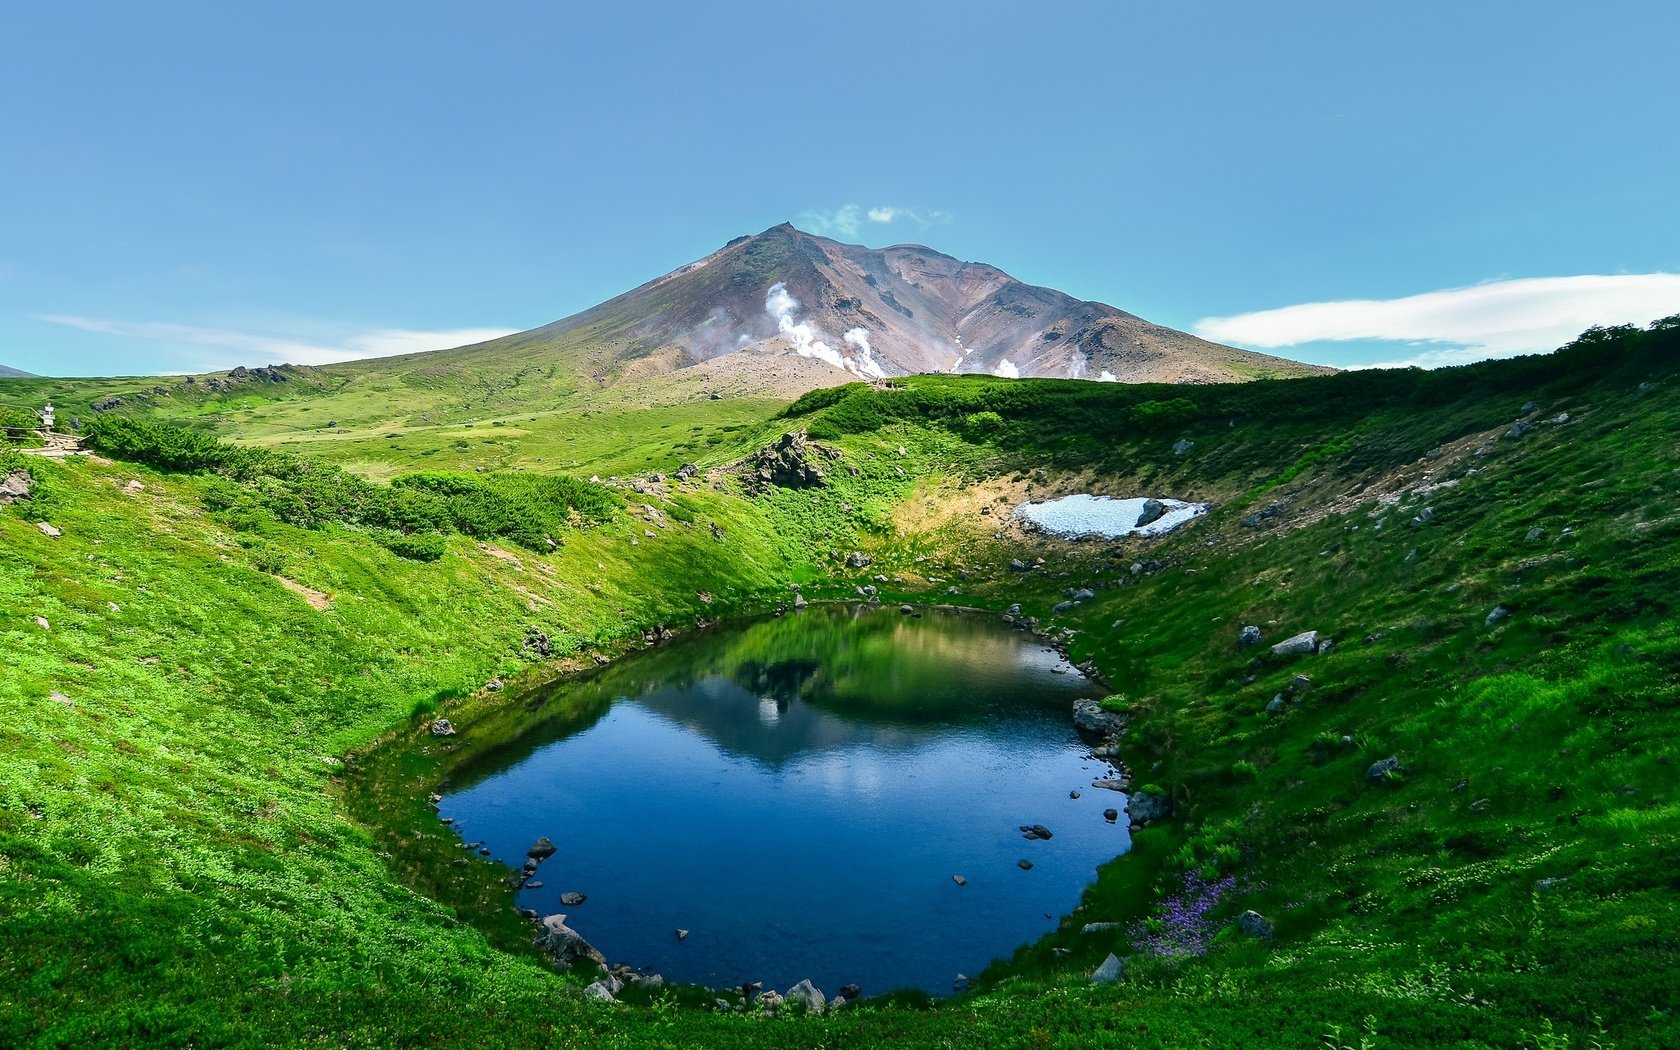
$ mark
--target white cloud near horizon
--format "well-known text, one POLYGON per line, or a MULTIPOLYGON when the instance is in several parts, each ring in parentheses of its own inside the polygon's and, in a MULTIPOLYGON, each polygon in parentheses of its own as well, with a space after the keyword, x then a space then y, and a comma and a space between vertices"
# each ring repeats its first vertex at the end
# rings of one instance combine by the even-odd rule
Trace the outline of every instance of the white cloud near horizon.
POLYGON ((1276 350, 1310 343, 1363 340, 1410 343, 1417 352, 1406 358, 1355 367, 1432 367, 1555 350, 1594 325, 1642 324, 1680 312, 1680 274, 1653 273, 1625 275, 1585 275, 1505 280, 1384 300, 1349 300, 1309 303, 1225 317, 1206 317, 1192 326, 1196 336, 1253 349, 1276 350))
POLYGON ((831 211, 813 210, 802 213, 799 217, 799 226, 822 237, 832 235, 855 239, 863 232, 865 222, 877 225, 886 225, 902 222, 910 223, 925 231, 930 225, 950 223, 954 217, 948 212, 937 210, 925 210, 891 206, 875 206, 866 208, 855 204, 847 204, 831 211))
POLYGON ((318 365, 465 346, 514 333, 516 329, 489 327, 431 331, 389 328, 355 332, 329 342, 313 341, 289 336, 255 333, 228 328, 163 322, 137 322, 83 317, 74 315, 36 315, 36 319, 99 334, 158 342, 189 358, 194 365, 208 369, 279 364, 318 365))

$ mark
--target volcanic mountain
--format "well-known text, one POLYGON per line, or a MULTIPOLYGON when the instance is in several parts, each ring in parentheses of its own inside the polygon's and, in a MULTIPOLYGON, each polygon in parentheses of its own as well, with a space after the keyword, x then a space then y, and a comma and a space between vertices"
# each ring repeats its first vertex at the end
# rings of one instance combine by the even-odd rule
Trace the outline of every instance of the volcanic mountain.
POLYGON ((736 238, 716 252, 606 302, 548 325, 465 349, 475 355, 512 352, 529 360, 575 355, 583 371, 606 383, 663 374, 702 365, 711 376, 774 375, 776 386, 808 387, 918 373, 975 373, 1008 376, 1203 383, 1321 373, 1330 370, 1220 345, 1148 321, 1103 303, 1082 301, 1051 289, 1027 285, 991 265, 964 262, 917 244, 875 249, 836 242, 781 224, 755 236, 736 238))
POLYGON ((0 378, 35 378, 34 374, 17 369, 2 365, 0 365, 0 378))

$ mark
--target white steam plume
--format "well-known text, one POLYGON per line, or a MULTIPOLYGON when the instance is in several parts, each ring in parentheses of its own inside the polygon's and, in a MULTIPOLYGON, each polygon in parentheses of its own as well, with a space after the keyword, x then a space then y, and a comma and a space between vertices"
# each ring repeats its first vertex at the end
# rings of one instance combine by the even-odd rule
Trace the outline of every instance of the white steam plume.
POLYGON ((845 334, 845 342, 861 351, 861 360, 843 354, 828 345, 810 322, 795 322, 794 315, 801 305, 787 290, 783 282, 777 282, 768 290, 765 307, 767 314, 777 322, 778 332, 789 339, 795 351, 801 356, 817 359, 865 378, 884 378, 885 372, 872 358, 865 329, 852 329, 845 334))
POLYGON ((1003 378, 1016 379, 1020 378, 1020 371, 1018 367, 1007 359, 1003 359, 992 371, 992 375, 1003 378))

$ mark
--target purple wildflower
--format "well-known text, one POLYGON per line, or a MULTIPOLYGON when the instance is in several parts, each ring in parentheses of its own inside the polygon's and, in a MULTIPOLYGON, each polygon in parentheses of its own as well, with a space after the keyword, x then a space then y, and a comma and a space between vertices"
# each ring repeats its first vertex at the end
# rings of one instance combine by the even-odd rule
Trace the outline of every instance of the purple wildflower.
POLYGON ((1167 958, 1202 955, 1221 926, 1207 918, 1226 895, 1237 886, 1237 877, 1231 874, 1216 880, 1205 879, 1199 872, 1191 871, 1184 874, 1182 891, 1169 896, 1158 904, 1156 914, 1129 927, 1127 931, 1134 950, 1146 956, 1167 958))

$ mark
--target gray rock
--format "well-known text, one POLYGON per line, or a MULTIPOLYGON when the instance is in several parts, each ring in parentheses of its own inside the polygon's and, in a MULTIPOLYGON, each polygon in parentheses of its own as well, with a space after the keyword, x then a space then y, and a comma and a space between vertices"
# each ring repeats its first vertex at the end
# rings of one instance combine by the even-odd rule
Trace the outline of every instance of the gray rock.
POLYGON ((448 719, 440 718, 433 721, 430 726, 430 734, 436 737, 443 737, 456 735, 456 729, 448 719))
POLYGON ((1171 797, 1139 791, 1128 796, 1127 815, 1134 823, 1145 823, 1170 816, 1172 809, 1171 797))
POLYGON ((969 986, 969 977, 965 974, 959 972, 955 977, 953 981, 953 993, 960 993, 965 992, 969 986))
POLYGON ((1266 714, 1278 714, 1284 711, 1286 704, 1282 695, 1277 695, 1265 707, 1266 714))
POLYGON ((1252 625, 1242 627, 1238 641, 1239 648, 1248 648, 1258 644, 1261 640, 1262 634, 1259 627, 1252 625))
POLYGON ((899 610, 902 615, 909 615, 914 613, 914 607, 908 604, 901 604, 899 610))
POLYGON ((1023 573, 1029 571, 1031 567, 1026 563, 1019 559, 1012 559, 1009 564, 1009 568, 1013 571, 1023 573))
POLYGON ((1117 983, 1123 974, 1124 965, 1121 959, 1111 953, 1091 975, 1090 982, 1094 985, 1111 985, 1117 983))
POLYGON ((1124 930, 1124 924, 1117 922, 1092 922, 1084 925, 1081 932, 1086 935, 1099 933, 1116 932, 1124 930))
POLYGON ((1320 644, 1319 632, 1313 630, 1298 634, 1276 644, 1271 647, 1271 654, 1281 656, 1295 656, 1310 655, 1318 652, 1320 644))
POLYGON ((1538 410, 1538 404, 1534 401, 1528 401, 1521 407, 1519 415, 1528 415, 1538 410))
POLYGON ((1187 439, 1181 439, 1172 445, 1172 450, 1175 455, 1181 455, 1188 451, 1194 447, 1194 442, 1187 439))
POLYGON ((811 983, 809 979, 805 979, 789 989, 784 998, 784 1002, 797 1003, 806 1013, 819 1014, 823 1012, 827 1004, 826 995, 811 983))
POLYGON ((605 979, 598 979, 585 988, 583 994, 585 998, 590 1000, 611 1003, 616 1001, 615 997, 605 979))
POLYGON ((1087 588, 1082 588, 1072 593, 1071 598, 1077 602, 1083 602, 1093 600, 1096 596, 1095 592, 1087 588))
POLYGON ((952 874, 952 880, 958 887, 966 886, 968 881, 962 874, 952 874))
POLYGON ((758 1007, 767 1013, 774 1014, 784 1004, 784 997, 779 993, 773 990, 769 990, 761 993, 756 1000, 758 1007))
POLYGON ((566 915, 554 914, 540 919, 541 934, 532 942, 542 950, 557 967, 567 969, 580 962, 586 962, 605 967, 606 963, 605 957, 565 923, 566 915))
POLYGON ((761 450, 748 460, 748 487, 756 492, 763 492, 771 486, 795 489, 821 487, 825 482, 825 476, 819 467, 810 461, 813 453, 831 454, 829 450, 808 444, 807 437, 803 432, 784 434, 777 443, 761 450))
POLYGON ((1112 824, 1116 823, 1119 815, 1118 810, 1114 808, 1108 808, 1103 811, 1104 818, 1108 823, 1112 824))
POLYGON ((36 522, 37 529, 48 537, 57 538, 62 536, 62 531, 56 527, 44 521, 36 522))
POLYGON ((1124 715, 1104 709, 1096 699, 1083 698, 1073 702, 1073 720, 1079 729, 1101 735, 1110 736, 1118 734, 1125 727, 1126 721, 1124 715))
POLYGON ((1510 611, 1505 607, 1501 605, 1496 607, 1487 614, 1484 622, 1484 626, 1490 627, 1507 617, 1510 611))
POLYGON ((1393 778, 1404 774, 1405 770, 1397 756, 1390 756, 1372 764, 1367 771, 1367 777, 1371 782, 1380 784, 1389 782, 1393 778))
POLYGON ((1543 539, 1545 535, 1545 529, 1537 526, 1528 531, 1525 538, 1528 542, 1535 542, 1543 539))
POLYGON ((1160 519, 1166 512, 1166 507, 1160 500, 1153 498, 1145 499, 1135 527, 1142 528, 1160 519))
POLYGON ((1550 421, 1555 425, 1560 425, 1567 424, 1570 419, 1569 413, 1563 411, 1550 421))
POLYGON ((0 505, 6 505, 29 496, 32 489, 33 481, 32 476, 25 470, 12 470, 6 474, 4 478, 0 480, 0 505))
POLYGON ((1062 613, 1076 608, 1079 603, 1071 600, 1056 603, 1052 608, 1052 613, 1062 613))
POLYGON ((1034 866, 1032 861, 1025 859, 1017 860, 1017 867, 1024 871, 1030 871, 1034 866))
POLYGON ((527 857, 533 861, 541 861, 557 853, 557 847, 547 836, 541 836, 527 852, 527 857))
POLYGON ((865 555, 859 551, 854 551, 849 554, 845 560, 845 564, 850 568, 858 569, 866 567, 872 563, 872 559, 865 555))
POLYGON ((587 895, 573 891, 569 891, 560 894, 560 902, 564 905, 570 907, 582 906, 587 900, 587 895))
POLYGON ((1554 889, 1566 881, 1566 877, 1550 877, 1537 880, 1534 885, 1535 890, 1539 892, 1548 892, 1554 889))
POLYGON ((862 996, 862 989, 857 983, 849 983, 842 986, 839 992, 839 996, 848 1001, 855 1002, 862 996))
POLYGON ((690 930, 679 928, 674 931, 677 941, 683 941, 687 939, 690 933, 690 930))
POLYGON ((1532 429, 1532 425, 1526 421, 1519 421, 1506 431, 1504 437, 1511 439, 1519 439, 1532 429))
POLYGON ((1247 910, 1239 917, 1238 926, 1243 933, 1259 938, 1268 939, 1272 937, 1274 932, 1274 927, 1271 921, 1253 910, 1247 910))

